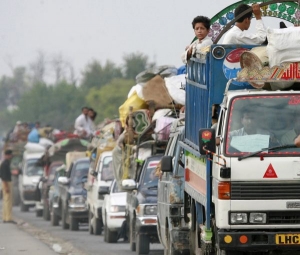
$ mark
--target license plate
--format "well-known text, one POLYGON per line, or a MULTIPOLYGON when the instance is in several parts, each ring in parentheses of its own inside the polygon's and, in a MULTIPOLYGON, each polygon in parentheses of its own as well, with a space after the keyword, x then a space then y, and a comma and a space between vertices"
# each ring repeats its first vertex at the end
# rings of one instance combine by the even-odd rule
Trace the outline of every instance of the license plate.
POLYGON ((281 245, 300 245, 300 234, 276 234, 275 239, 276 244, 281 245))

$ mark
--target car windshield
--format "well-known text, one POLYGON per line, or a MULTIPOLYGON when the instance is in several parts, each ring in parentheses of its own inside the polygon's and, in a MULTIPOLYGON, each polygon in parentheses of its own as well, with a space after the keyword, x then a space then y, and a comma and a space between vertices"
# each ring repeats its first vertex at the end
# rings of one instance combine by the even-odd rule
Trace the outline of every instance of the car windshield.
POLYGON ((148 162, 146 167, 146 171, 144 175, 143 182, 142 180, 141 186, 142 188, 153 189, 157 189, 158 181, 158 176, 156 176, 156 168, 159 162, 160 161, 154 160, 156 161, 150 161, 148 162))
POLYGON ((113 181, 112 188, 112 193, 116 193, 123 192, 119 187, 117 184, 116 180, 114 183, 113 181))
MULTIPOLYGON (((239 157, 243 155, 260 151, 267 155, 290 155, 299 156, 300 152, 300 148, 295 148, 286 145, 294 145, 294 140, 300 133, 300 95, 278 94, 275 96, 266 95, 256 96, 249 96, 237 97, 232 100, 231 105, 229 109, 230 111, 227 129, 226 145, 226 154, 239 157), (279 147, 279 149, 273 150, 269 150, 270 147, 279 147)), ((255 156, 261 154, 257 153, 255 156)))
POLYGON ((114 174, 113 170, 112 157, 110 156, 106 156, 108 157, 104 157, 103 161, 101 177, 101 180, 107 181, 115 179, 114 178, 114 174))
POLYGON ((38 160, 39 159, 29 159, 28 161, 27 159, 25 171, 25 175, 30 176, 42 176, 43 174, 43 167, 36 164, 38 160))
POLYGON ((82 162, 79 162, 75 164, 74 164, 71 175, 71 181, 70 185, 75 187, 77 186, 81 186, 84 179, 88 174, 89 166, 90 161, 86 161, 82 162))

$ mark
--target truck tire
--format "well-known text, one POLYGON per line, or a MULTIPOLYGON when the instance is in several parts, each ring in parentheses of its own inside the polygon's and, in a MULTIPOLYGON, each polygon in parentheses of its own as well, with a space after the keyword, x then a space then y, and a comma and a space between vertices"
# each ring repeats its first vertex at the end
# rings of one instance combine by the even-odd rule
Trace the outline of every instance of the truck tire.
POLYGON ((129 234, 130 250, 132 251, 136 251, 136 247, 135 232, 135 219, 131 220, 130 219, 129 226, 129 234))
POLYGON ((29 209, 29 207, 22 202, 24 201, 21 201, 20 204, 20 211, 23 212, 27 212, 29 209))
POLYGON ((106 223, 104 226, 104 242, 108 242, 108 231, 106 223))
POLYGON ((62 229, 67 229, 69 228, 69 224, 67 224, 66 220, 67 212, 64 205, 62 205, 61 212, 62 219, 61 220, 62 225, 62 229))
POLYGON ((107 226, 107 242, 110 243, 116 243, 118 239, 118 232, 116 231, 111 231, 107 226))
POLYGON ((89 233, 90 234, 92 235, 94 233, 93 228, 92 220, 93 216, 91 211, 90 210, 89 208, 88 219, 89 233))
POLYGON ((73 231, 78 231, 79 229, 79 224, 78 219, 75 218, 70 216, 70 230, 73 231))
POLYGON ((102 225, 103 227, 102 220, 100 219, 95 217, 95 221, 94 219, 95 224, 93 230, 94 228, 94 235, 101 235, 102 231, 102 225))
POLYGON ((43 210, 40 210, 36 209, 35 214, 36 212, 36 217, 42 217, 43 213, 43 210))
POLYGON ((56 214, 55 213, 53 207, 50 215, 51 225, 54 226, 58 226, 59 224, 59 216, 56 214))
POLYGON ((144 254, 148 254, 149 252, 150 241, 148 236, 146 235, 141 234, 137 234, 136 237, 136 253, 139 255, 144 254))

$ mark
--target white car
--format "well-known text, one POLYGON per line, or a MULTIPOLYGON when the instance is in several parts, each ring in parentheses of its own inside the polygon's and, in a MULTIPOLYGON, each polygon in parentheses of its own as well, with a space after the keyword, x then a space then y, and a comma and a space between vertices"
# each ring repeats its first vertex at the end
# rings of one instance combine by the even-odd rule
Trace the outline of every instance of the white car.
POLYGON ((101 154, 99 158, 95 167, 91 167, 90 171, 89 171, 87 183, 85 185, 87 192, 87 201, 86 201, 89 212, 89 234, 99 235, 102 233, 102 229, 103 225, 102 220, 102 207, 104 199, 103 190, 104 190, 106 194, 110 187, 114 178, 112 163, 112 151, 106 151, 101 154))
POLYGON ((19 187, 21 203, 20 202, 21 211, 28 211, 29 207, 36 206, 36 211, 40 216, 43 209, 42 205, 40 203, 36 203, 37 190, 37 186, 42 176, 44 171, 42 166, 36 165, 37 162, 45 152, 38 152, 34 151, 34 152, 25 151, 23 155, 22 167, 22 171, 19 177, 19 187))
POLYGON ((125 219, 125 212, 126 204, 127 192, 123 192, 118 189, 117 181, 113 181, 109 194, 105 195, 104 202, 102 208, 102 216, 104 227, 104 241, 110 243, 117 242, 119 232, 123 223, 125 219))

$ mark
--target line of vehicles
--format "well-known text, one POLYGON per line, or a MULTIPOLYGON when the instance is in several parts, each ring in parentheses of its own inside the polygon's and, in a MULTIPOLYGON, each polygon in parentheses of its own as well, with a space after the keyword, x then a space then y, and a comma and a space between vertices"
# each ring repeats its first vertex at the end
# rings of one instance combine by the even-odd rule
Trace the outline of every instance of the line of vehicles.
MULTIPOLYGON (((148 123, 148 119, 154 119, 153 103, 145 110, 129 110, 125 121, 126 131, 117 133, 117 122, 112 123, 107 129, 103 128, 88 150, 87 144, 79 139, 70 139, 51 146, 46 154, 24 153, 19 181, 21 211, 26 211, 31 205, 36 207, 37 216, 42 216, 54 226, 61 225, 63 229, 78 230, 81 224, 89 224, 89 234, 103 235, 106 242, 113 243, 122 238, 129 241, 129 249, 139 254, 148 254, 152 243, 160 242, 164 248, 164 254, 243 255, 283 254, 287 251, 300 252, 300 216, 299 205, 300 183, 299 160, 300 148, 295 147, 293 140, 283 142, 286 133, 295 130, 293 116, 299 113, 300 95, 298 91, 300 67, 299 63, 290 63, 272 70, 267 67, 256 71, 257 76, 250 78, 237 76, 237 72, 243 73, 240 64, 240 56, 245 52, 251 53, 253 45, 222 45, 214 44, 202 59, 191 58, 187 66, 185 112, 185 118, 179 118, 179 109, 173 108, 167 114, 174 117, 168 124, 170 128, 167 135, 153 136, 154 123, 148 123), (245 109, 252 112, 251 118, 256 120, 255 129, 263 132, 246 135, 232 135, 245 129, 243 120, 245 109), (269 85, 275 82, 277 87, 283 85, 284 90, 273 91, 269 85), (216 112, 218 116, 218 123, 212 128, 216 112), (265 73, 274 70, 269 78, 264 77, 265 73), (90 152, 87 158, 86 151, 90 152)), ((272 1, 272 8, 265 15, 275 16, 274 7, 287 1, 272 1)), ((218 14, 228 18, 236 5, 232 5, 218 14)))

